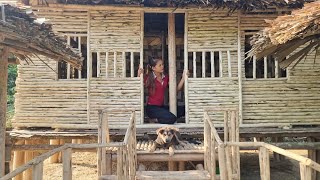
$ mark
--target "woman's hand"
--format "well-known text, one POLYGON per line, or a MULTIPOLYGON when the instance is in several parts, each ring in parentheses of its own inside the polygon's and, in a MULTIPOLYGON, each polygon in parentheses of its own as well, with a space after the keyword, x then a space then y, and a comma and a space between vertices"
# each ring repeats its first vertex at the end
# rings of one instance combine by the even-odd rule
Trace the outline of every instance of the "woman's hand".
POLYGON ((141 68, 140 64, 139 67, 137 74, 137 78, 138 77, 142 76, 140 75, 143 74, 144 71, 143 68, 141 68))
POLYGON ((184 70, 182 75, 182 79, 185 79, 189 77, 189 70, 184 70))

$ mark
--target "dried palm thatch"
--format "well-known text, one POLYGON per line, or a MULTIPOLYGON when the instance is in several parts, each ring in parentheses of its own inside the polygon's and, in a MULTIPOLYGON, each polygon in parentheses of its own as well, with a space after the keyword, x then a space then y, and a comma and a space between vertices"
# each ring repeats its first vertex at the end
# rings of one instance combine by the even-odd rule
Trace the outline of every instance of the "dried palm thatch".
POLYGON ((264 9, 268 6, 287 7, 301 7, 306 0, 57 0, 59 3, 68 4, 102 5, 111 4, 127 4, 143 6, 160 7, 174 7, 197 6, 207 6, 217 8, 228 8, 232 10, 239 9, 247 10, 260 9, 264 9))
POLYGON ((55 60, 68 62, 74 67, 80 69, 82 64, 81 54, 77 51, 68 46, 65 40, 57 36, 53 33, 50 25, 44 24, 39 24, 35 22, 35 18, 28 15, 22 9, 8 5, 6 5, 1 8, 0 33, 0 49, 8 48, 11 53, 21 60, 26 60, 30 59, 30 56, 44 55, 55 60), (5 13, 3 14, 3 8, 5 13), (5 21, 1 20, 5 18, 5 21))
POLYGON ((294 62, 296 64, 300 62, 309 53, 314 51, 318 51, 320 44, 320 2, 316 1, 311 3, 305 4, 305 7, 299 10, 292 11, 291 15, 280 16, 272 21, 266 21, 270 25, 252 37, 251 43, 253 47, 248 56, 256 55, 258 59, 267 55, 272 55, 279 60, 280 67, 285 68, 294 62), (294 51, 302 45, 305 47, 299 49, 299 51, 294 51), (289 54, 290 58, 286 58, 289 54))

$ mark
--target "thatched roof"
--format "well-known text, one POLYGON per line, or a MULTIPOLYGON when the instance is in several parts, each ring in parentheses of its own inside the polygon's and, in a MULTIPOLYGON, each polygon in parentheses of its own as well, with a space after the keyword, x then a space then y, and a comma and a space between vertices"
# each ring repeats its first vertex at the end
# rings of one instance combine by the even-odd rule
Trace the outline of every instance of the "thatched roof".
POLYGON ((6 48, 18 58, 22 60, 28 60, 32 56, 43 55, 59 61, 65 61, 69 63, 74 67, 81 68, 82 63, 81 56, 76 50, 69 47, 64 39, 57 36, 53 33, 50 25, 46 24, 39 24, 35 22, 35 18, 30 16, 23 10, 19 8, 8 5, 4 5, 5 13, 5 21, 0 20, 0 49, 6 48))
POLYGON ((197 6, 206 6, 218 8, 228 8, 232 10, 239 9, 249 10, 258 9, 264 9, 268 6, 287 7, 301 7, 306 0, 58 0, 58 3, 69 4, 97 5, 120 4, 124 4, 144 6, 153 7, 174 7, 197 6))
POLYGON ((270 25, 261 31, 252 38, 251 44, 254 46, 249 54, 249 56, 257 55, 257 59, 264 56, 269 54, 273 55, 279 60, 281 68, 287 67, 293 62, 298 59, 297 63, 303 59, 307 54, 318 49, 320 45, 320 1, 310 3, 306 4, 305 3, 305 7, 299 10, 293 11, 291 15, 280 16, 272 21, 266 21, 270 25), (296 52, 295 50, 302 45, 307 45, 302 49, 296 52), (290 58, 285 59, 290 53, 290 58), (291 54, 294 50, 296 53, 291 54))

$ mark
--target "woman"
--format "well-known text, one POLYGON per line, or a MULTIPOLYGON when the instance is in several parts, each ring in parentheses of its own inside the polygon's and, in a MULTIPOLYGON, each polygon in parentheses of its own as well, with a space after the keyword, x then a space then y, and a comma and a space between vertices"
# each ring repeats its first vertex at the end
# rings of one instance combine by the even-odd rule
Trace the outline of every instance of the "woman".
MULTIPOLYGON (((144 84, 148 91, 149 95, 147 103, 146 112, 149 118, 151 118, 153 122, 164 124, 172 124, 176 122, 177 117, 168 110, 164 105, 164 99, 165 91, 168 86, 169 80, 169 76, 164 74, 164 64, 162 59, 158 58, 149 58, 149 62, 147 66, 147 71, 144 77, 144 84)), ((181 79, 177 87, 177 92, 183 88, 185 78, 188 74, 188 71, 184 71, 181 79)), ((143 74, 143 69, 140 68, 138 71, 138 76, 142 76, 140 75, 143 74)), ((178 112, 178 114, 182 114, 180 113, 178 112)), ((179 111, 179 107, 178 110, 179 111)))

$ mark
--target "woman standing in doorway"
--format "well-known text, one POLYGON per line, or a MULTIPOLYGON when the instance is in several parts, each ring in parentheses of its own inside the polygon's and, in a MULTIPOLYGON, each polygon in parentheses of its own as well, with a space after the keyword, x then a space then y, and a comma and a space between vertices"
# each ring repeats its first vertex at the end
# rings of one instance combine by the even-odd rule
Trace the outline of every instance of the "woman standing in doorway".
MULTIPOLYGON (((151 118, 153 122, 164 124, 174 124, 178 118, 167 109, 164 105, 164 99, 165 91, 168 86, 169 80, 169 76, 164 74, 164 63, 162 59, 158 58, 149 58, 149 62, 147 66, 147 71, 144 77, 144 85, 148 90, 149 95, 147 103, 146 112, 149 118, 151 118)), ((177 91, 179 91, 183 88, 185 77, 189 75, 188 71, 184 71, 181 79, 177 87, 177 91)), ((138 71, 138 76, 141 76, 143 74, 143 70, 141 67, 138 71)), ((181 114, 179 111, 177 114, 181 114)), ((180 108, 177 109, 180 111, 180 108)))

